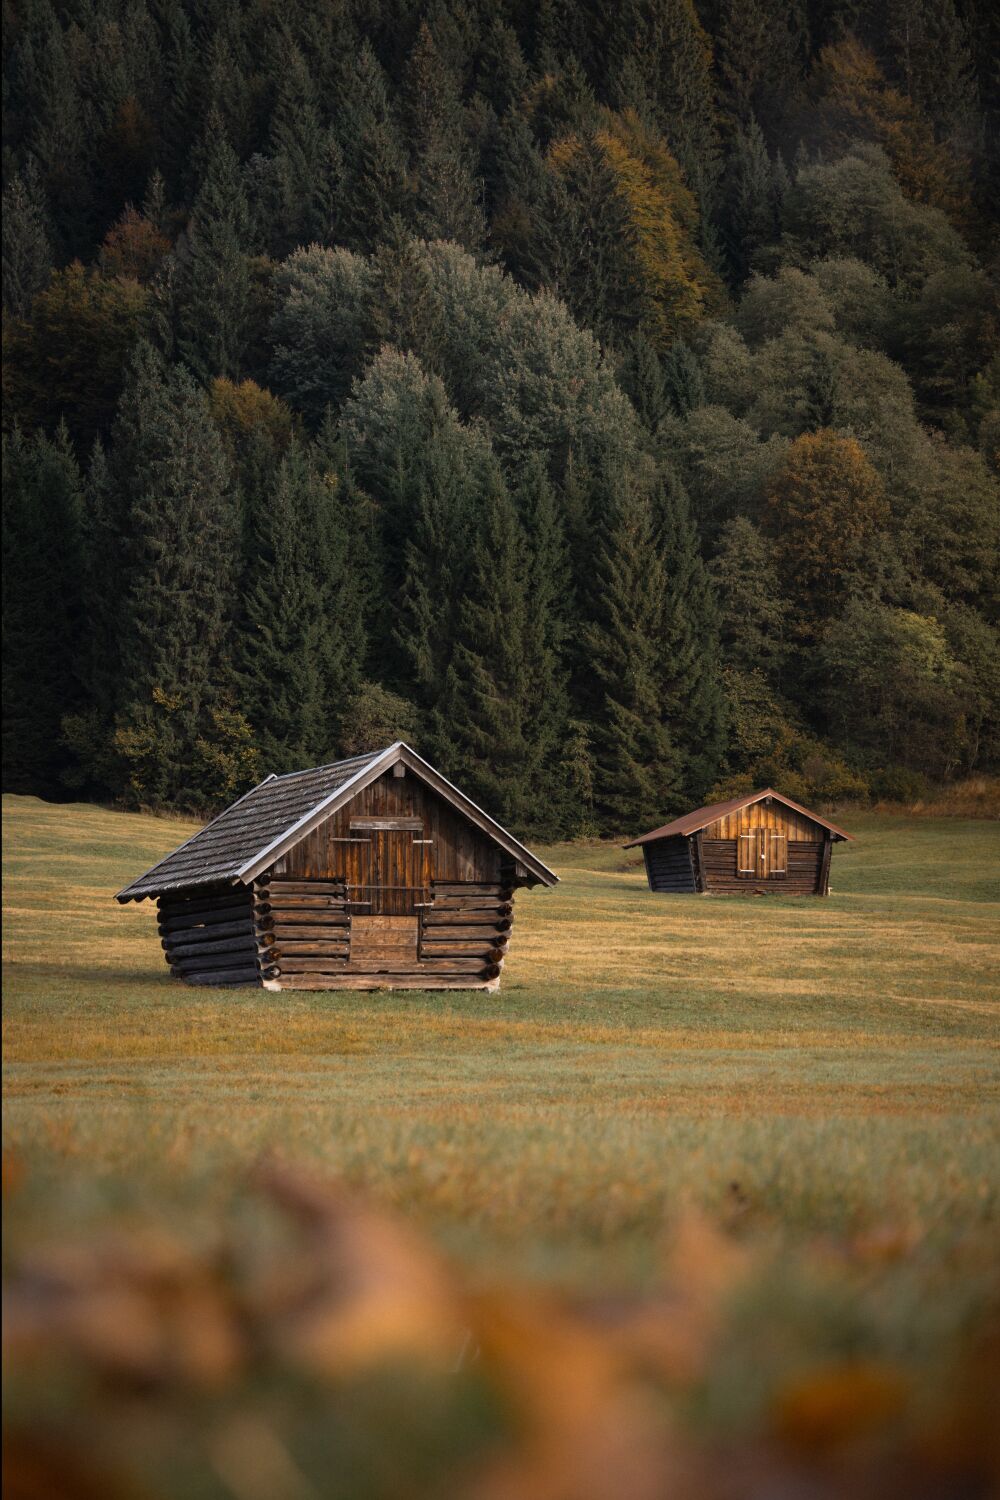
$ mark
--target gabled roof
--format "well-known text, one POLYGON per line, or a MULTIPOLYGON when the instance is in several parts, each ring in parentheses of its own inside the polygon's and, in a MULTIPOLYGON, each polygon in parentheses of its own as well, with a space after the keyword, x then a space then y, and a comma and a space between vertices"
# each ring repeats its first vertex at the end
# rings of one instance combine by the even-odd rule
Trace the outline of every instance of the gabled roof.
POLYGON ((741 810, 765 798, 772 798, 830 831, 835 839, 850 840, 852 836, 819 815, 769 787, 728 801, 699 808, 628 843, 625 847, 630 848, 671 836, 684 836, 700 831, 710 824, 730 814, 741 810))
POLYGON ((399 741, 385 749, 309 770, 268 777, 116 895, 121 903, 190 888, 248 884, 314 828, 392 766, 400 761, 545 885, 555 885, 559 877, 409 747, 399 741))

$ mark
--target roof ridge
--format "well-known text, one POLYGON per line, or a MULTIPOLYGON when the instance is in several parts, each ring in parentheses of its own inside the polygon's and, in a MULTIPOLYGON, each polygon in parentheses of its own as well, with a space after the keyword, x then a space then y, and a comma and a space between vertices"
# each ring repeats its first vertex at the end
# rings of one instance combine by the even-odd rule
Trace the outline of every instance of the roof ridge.
POLYGON ((372 759, 385 753, 392 746, 388 746, 378 750, 359 752, 357 754, 344 757, 338 760, 283 773, 272 773, 272 780, 282 780, 309 775, 321 771, 335 769, 359 760, 372 759))

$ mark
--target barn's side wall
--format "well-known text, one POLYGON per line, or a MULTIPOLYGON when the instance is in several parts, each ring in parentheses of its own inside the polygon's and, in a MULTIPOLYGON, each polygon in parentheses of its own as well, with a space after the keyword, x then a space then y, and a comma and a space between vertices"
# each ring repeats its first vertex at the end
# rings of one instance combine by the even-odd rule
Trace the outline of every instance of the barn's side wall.
POLYGON ((694 893, 698 889, 694 859, 693 840, 679 835, 652 842, 643 846, 647 878, 651 890, 660 893, 694 893))
POLYGON ((250 890, 222 886, 212 889, 196 889, 158 898, 158 926, 165 957, 173 976, 188 983, 217 986, 259 984, 274 972, 266 937, 256 924, 250 890))

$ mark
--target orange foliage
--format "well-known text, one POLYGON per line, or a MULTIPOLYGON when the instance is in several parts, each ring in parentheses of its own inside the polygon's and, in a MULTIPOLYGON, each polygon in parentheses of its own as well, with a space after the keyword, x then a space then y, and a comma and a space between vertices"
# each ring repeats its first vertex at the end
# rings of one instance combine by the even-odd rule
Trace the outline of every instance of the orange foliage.
MULTIPOLYGON (((664 349, 722 303, 721 283, 704 259, 697 243, 699 209, 679 166, 663 139, 645 127, 633 109, 619 114, 604 110, 604 126, 593 136, 615 183, 616 191, 631 226, 641 282, 638 290, 645 305, 644 329, 653 344, 664 349)), ((548 160, 555 171, 565 172, 582 148, 579 138, 568 135, 552 145, 548 160)))
POLYGON ((947 148, 936 143, 932 131, 911 100, 888 84, 873 55, 853 37, 849 37, 822 50, 813 79, 816 107, 808 128, 820 147, 845 150, 860 139, 872 142, 884 149, 904 192, 912 199, 934 205, 959 221, 968 213, 967 164, 959 163, 947 148))
POLYGON ((232 448, 242 439, 256 433, 265 437, 276 451, 284 452, 294 434, 294 418, 290 409, 267 389, 248 379, 239 383, 220 377, 212 381, 209 391, 209 407, 211 416, 232 448))
POLYGON ((144 284, 152 277, 171 247, 169 239, 163 234, 144 216, 129 206, 105 237, 100 254, 101 267, 109 276, 126 277, 144 284))

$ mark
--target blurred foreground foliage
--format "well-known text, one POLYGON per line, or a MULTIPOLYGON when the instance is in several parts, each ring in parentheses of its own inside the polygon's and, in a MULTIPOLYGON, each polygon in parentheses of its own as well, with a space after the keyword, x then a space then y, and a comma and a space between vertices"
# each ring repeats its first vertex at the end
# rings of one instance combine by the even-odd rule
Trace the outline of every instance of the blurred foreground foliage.
MULTIPOLYGON (((135 1221, 56 1242, 17 1242, 7 1250, 4 1318, 6 1491, 11 1500, 394 1500, 448 1495, 460 1500, 752 1500, 768 1497, 987 1497, 999 1480, 1000 1303, 972 1318, 936 1368, 886 1356, 859 1309, 892 1291, 893 1268, 922 1254, 918 1232, 892 1223, 842 1236, 813 1236, 791 1253, 755 1230, 753 1205, 736 1182, 715 1217, 681 1204, 665 1226, 657 1275, 643 1291, 568 1294, 513 1282, 485 1283, 458 1269, 405 1219, 344 1188, 270 1160, 256 1170, 234 1219, 208 1238, 135 1221)), ((7 1198, 21 1192, 21 1168, 10 1158, 3 1173, 7 1198)))

